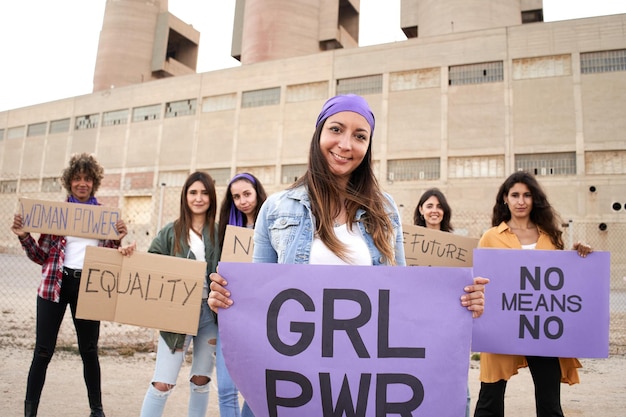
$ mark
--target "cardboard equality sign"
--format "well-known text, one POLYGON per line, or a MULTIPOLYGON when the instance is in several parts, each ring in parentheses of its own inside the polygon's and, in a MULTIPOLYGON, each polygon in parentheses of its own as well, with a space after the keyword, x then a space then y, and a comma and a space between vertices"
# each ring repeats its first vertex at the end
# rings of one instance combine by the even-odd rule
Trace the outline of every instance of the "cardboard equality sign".
POLYGON ((119 240, 119 235, 115 227, 115 223, 122 218, 121 209, 96 205, 49 201, 20 198, 18 212, 23 218, 23 229, 28 232, 43 233, 64 236, 72 236, 105 240, 119 240))
POLYGON ((524 355, 561 357, 608 358, 610 309, 609 303, 610 283, 610 252, 594 252, 582 259, 576 251, 492 249, 475 249, 474 256, 474 275, 488 277, 490 281, 485 290, 485 309, 480 319, 475 321, 473 328, 472 351, 524 355))
POLYGON ((408 266, 437 266, 470 267, 473 265, 473 249, 477 247, 479 239, 456 235, 455 234, 434 230, 419 226, 403 224, 404 245, 406 262, 408 266))
POLYGON ((253 238, 254 234, 254 230, 249 228, 227 225, 225 233, 221 256, 221 261, 226 262, 252 262, 252 258, 254 246, 254 242, 253 238))
POLYGON ((180 333, 196 335, 206 271, 206 262, 148 253, 135 252, 131 257, 124 257, 115 249, 88 246, 82 271, 77 308, 77 318, 109 321, 180 333))
POLYGON ((219 311, 219 332, 226 364, 230 374, 256 416, 340 416, 417 415, 447 417, 464 415, 468 377, 472 313, 460 305, 463 288, 472 282, 471 268, 305 265, 228 263, 220 262, 219 272, 227 279, 234 303, 230 308, 219 311))

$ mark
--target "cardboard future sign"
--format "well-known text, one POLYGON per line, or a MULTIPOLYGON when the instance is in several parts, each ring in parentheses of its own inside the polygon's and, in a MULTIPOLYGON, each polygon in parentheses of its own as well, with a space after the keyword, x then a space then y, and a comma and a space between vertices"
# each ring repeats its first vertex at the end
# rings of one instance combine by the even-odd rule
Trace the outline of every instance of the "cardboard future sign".
POLYGON ((477 247, 479 239, 461 236, 450 233, 438 231, 419 226, 403 224, 404 244, 406 263, 410 266, 436 266, 469 267, 473 266, 473 249, 477 247))
POLYGON ((610 282, 610 252, 593 252, 584 259, 574 251, 491 249, 477 249, 474 253, 474 275, 487 277, 491 280, 486 289, 485 308, 483 316, 473 324, 472 350, 477 352, 564 357, 608 358, 610 309, 609 304, 610 282))
POLYGON ((117 250, 90 246, 87 249, 81 278, 77 309, 77 317, 84 319, 109 321, 195 335, 197 331, 202 294, 206 271, 206 262, 156 254, 136 252, 131 257, 124 257, 117 250))
POLYGON ((72 236, 97 239, 104 239, 119 240, 119 235, 115 228, 115 223, 122 218, 121 209, 95 205, 58 202, 20 198, 18 212, 23 218, 23 229, 28 232, 45 233, 63 236, 72 236))

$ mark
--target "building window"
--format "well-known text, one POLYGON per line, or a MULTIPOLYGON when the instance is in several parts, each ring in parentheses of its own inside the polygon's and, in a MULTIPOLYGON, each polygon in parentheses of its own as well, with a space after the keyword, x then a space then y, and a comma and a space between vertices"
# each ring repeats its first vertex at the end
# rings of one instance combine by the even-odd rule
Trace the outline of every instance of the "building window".
POLYGON ((387 167, 387 178, 389 182, 402 181, 436 180, 440 178, 440 158, 426 158, 424 159, 415 159, 389 160, 387 167))
POLYGON ((132 122, 140 122, 145 121, 156 120, 160 118, 161 109, 162 105, 160 104, 156 104, 152 105, 139 107, 133 109, 132 122))
POLYGON ((376 75, 343 79, 338 79, 336 87, 337 94, 356 94, 361 95, 374 94, 378 94, 382 93, 382 74, 376 75))
POLYGON ((397 91, 410 90, 422 88, 439 88, 441 81, 440 68, 429 68, 427 69, 421 69, 417 70, 392 73, 390 75, 390 91, 397 91))
POLYGON ((453 66, 449 66, 449 85, 457 85, 474 84, 498 82, 503 81, 503 61, 483 63, 453 66))
POLYGON ((286 92, 286 102, 292 103, 295 102, 301 102, 305 101, 326 99, 328 96, 328 84, 327 80, 322 82, 318 82, 294 85, 288 86, 286 92))
POLYGON ((189 115, 193 115, 196 113, 197 101, 196 99, 185 100, 166 103, 165 112, 165 118, 169 118, 189 115))
POLYGON ((569 76, 572 74, 571 61, 571 55, 560 55, 531 58, 513 59, 513 80, 528 79, 561 76, 569 76))
POLYGON ((227 186, 231 178, 231 172, 230 168, 216 168, 214 169, 207 169, 206 171, 213 179, 216 186, 227 186))
MULTIPOLYGON (((175 187, 182 187, 190 173, 186 171, 163 171, 159 173, 158 179, 160 186, 175 187)), ((130 187, 130 183, 128 186, 130 187)))
POLYGON ((28 179, 22 178, 20 181, 19 185, 19 189, 20 193, 29 193, 38 192, 40 188, 40 183, 38 179, 28 179))
POLYGON ((464 157, 453 157, 448 159, 448 178, 467 178, 504 177, 504 157, 500 155, 498 156, 486 156, 464 157))
POLYGON ((537 9, 535 10, 530 10, 522 11, 522 24, 532 23, 537 22, 543 22, 543 10, 541 9, 537 9))
POLYGON ((575 152, 565 152, 563 153, 531 154, 519 154, 515 155, 515 169, 519 171, 524 170, 538 176, 561 175, 576 175, 576 156, 575 152))
POLYGON ((4 140, 4 135, 5 131, 4 129, 0 129, 0 140, 4 140))
POLYGON ((7 139, 16 139, 23 138, 24 136, 24 126, 21 126, 17 127, 9 128, 7 134, 7 139))
POLYGON ((600 175, 607 175, 626 174, 626 151, 621 150, 617 151, 603 151, 585 152, 585 173, 589 175, 599 174, 600 175))
POLYGON ((0 181, 0 193, 5 194, 12 194, 16 193, 17 189, 17 180, 10 180, 6 181, 0 181))
POLYGON ((64 119, 52 121, 50 123, 49 133, 51 134, 68 132, 70 128, 70 120, 71 119, 68 118, 64 119))
POLYGON ((243 92, 242 97, 242 108, 257 107, 273 105, 276 105, 280 103, 280 87, 272 88, 243 92))
POLYGON ((258 179, 260 183, 267 186, 275 184, 276 168, 273 164, 269 166, 237 166, 235 172, 236 173, 248 172, 253 175, 258 179))
POLYGON ((283 165, 281 168, 281 184, 292 184, 306 172, 307 168, 307 164, 294 164, 290 165, 283 165))
POLYGON ((228 110, 232 110, 236 108, 236 94, 232 93, 234 94, 229 94, 216 96, 206 97, 203 99, 202 108, 202 113, 208 112, 212 112, 228 110))
POLYGON ((75 130, 84 130, 88 129, 97 128, 99 119, 99 114, 92 114, 90 115, 86 115, 77 117, 75 121, 75 130))
POLYGON ((126 124, 128 121, 129 111, 127 108, 122 110, 111 111, 103 113, 103 119, 102 126, 110 126, 126 124))
POLYGON ((621 71, 626 71, 626 49, 620 49, 622 50, 617 50, 594 52, 582 53, 580 54, 581 66, 581 73, 585 74, 592 73, 597 73, 621 71))
POLYGON ((32 124, 28 125, 27 130, 27 137, 40 136, 45 135, 47 128, 47 122, 42 122, 40 123, 32 124))
POLYGON ((43 178, 42 181, 42 192, 58 192, 62 191, 62 187, 60 179, 56 177, 52 177, 54 178, 43 178))

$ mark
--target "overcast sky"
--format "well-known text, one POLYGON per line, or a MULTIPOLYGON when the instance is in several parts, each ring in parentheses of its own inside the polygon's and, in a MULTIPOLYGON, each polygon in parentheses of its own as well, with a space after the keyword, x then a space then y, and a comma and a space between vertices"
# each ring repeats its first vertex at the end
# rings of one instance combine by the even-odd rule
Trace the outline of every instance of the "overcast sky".
MULTIPOLYGON (((0 49, 2 58, 0 62, 0 111, 12 109, 91 93, 99 37, 106 0, 0 0, 0 49)), ((238 65, 237 61, 230 57, 230 47, 235 0, 169 0, 169 11, 201 32, 198 72, 205 72, 238 65)), ((400 29, 400 0, 361 0, 360 45, 364 46, 406 39, 400 29)), ((554 21, 621 13, 626 13, 626 0, 544 0, 544 21, 554 21)))

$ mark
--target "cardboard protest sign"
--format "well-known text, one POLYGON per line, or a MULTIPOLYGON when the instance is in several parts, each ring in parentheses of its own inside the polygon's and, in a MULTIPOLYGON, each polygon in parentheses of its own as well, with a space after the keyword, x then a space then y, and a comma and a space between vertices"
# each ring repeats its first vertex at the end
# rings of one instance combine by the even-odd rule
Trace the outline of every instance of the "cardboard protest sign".
POLYGON ((65 236, 72 236, 97 239, 104 239, 119 240, 119 235, 115 228, 115 223, 122 218, 121 209, 95 205, 48 201, 20 198, 18 212, 23 218, 23 229, 28 232, 43 233, 65 236))
POLYGON ((77 318, 110 321, 175 332, 196 335, 206 271, 206 262, 148 253, 135 252, 131 257, 124 257, 117 250, 88 246, 82 272, 77 308, 77 318))
POLYGON ((485 310, 481 318, 475 322, 473 330, 472 351, 510 354, 563 357, 608 358, 610 313, 609 302, 610 278, 610 254, 606 252, 594 252, 583 259, 574 251, 491 249, 477 249, 474 253, 474 275, 490 278, 486 291, 485 310))
POLYGON ((226 228, 221 256, 221 261, 226 262, 252 262, 252 259, 254 244, 253 238, 254 234, 254 230, 249 228, 227 225, 226 228))
POLYGON ((440 266, 471 267, 473 262, 473 249, 477 247, 479 239, 456 235, 455 234, 434 230, 419 226, 403 224, 404 245, 406 262, 408 266, 440 266))
POLYGON ((472 282, 471 268, 303 265, 221 263, 218 268, 227 281, 234 303, 230 308, 219 311, 219 331, 226 363, 230 374, 256 416, 340 416, 419 415, 445 417, 457 417, 465 413, 472 314, 459 304, 464 287, 472 282))

